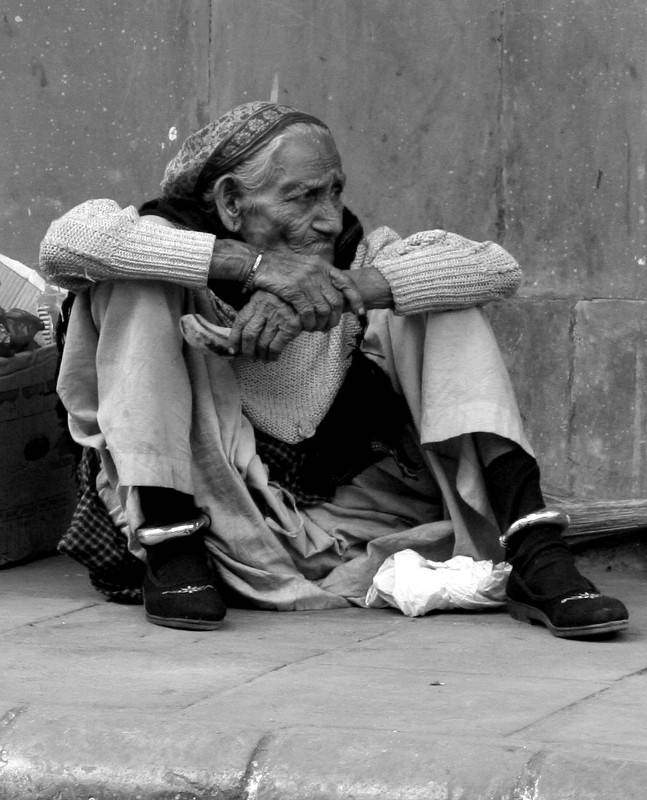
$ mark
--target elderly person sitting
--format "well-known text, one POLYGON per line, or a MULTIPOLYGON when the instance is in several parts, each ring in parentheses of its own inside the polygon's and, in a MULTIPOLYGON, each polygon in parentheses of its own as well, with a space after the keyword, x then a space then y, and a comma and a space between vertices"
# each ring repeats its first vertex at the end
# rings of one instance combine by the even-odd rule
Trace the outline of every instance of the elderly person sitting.
POLYGON ((147 617, 156 624, 191 629, 215 629, 226 613, 220 593, 264 609, 319 609, 361 604, 376 569, 387 555, 408 546, 437 561, 458 554, 509 561, 513 567, 506 591, 513 617, 545 624, 557 636, 590 636, 625 627, 628 613, 620 601, 602 595, 578 571, 561 534, 568 520, 544 507, 536 462, 526 438, 501 356, 478 305, 513 294, 521 279, 517 263, 500 247, 434 229, 402 239, 386 227, 364 237, 360 223, 341 203, 345 179, 332 135, 321 121, 287 106, 258 102, 237 107, 188 138, 165 171, 162 196, 136 211, 105 200, 86 202, 52 223, 41 247, 41 269, 49 280, 76 292, 57 385, 74 439, 98 459, 100 469, 88 488, 98 496, 87 536, 108 536, 105 519, 146 567, 142 590, 147 617))

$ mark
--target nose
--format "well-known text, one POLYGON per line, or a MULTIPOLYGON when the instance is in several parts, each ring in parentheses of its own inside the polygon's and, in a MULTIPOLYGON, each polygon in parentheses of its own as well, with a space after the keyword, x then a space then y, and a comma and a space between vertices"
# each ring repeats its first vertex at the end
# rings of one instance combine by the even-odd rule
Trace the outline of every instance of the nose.
POLYGON ((319 204, 312 225, 317 232, 332 239, 336 238, 342 232, 342 205, 337 199, 329 198, 319 204))

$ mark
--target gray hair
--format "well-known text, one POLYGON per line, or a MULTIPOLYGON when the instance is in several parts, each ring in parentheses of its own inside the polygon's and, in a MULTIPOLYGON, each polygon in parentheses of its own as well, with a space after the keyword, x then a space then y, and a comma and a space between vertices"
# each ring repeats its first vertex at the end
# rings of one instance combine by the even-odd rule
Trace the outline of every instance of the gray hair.
MULTIPOLYGON (((330 131, 326 127, 308 122, 298 122, 285 129, 245 161, 233 168, 228 174, 236 177, 244 190, 250 193, 258 191, 266 187, 272 180, 275 173, 274 156, 286 139, 293 133, 315 133, 330 135, 330 131)), ((204 206, 207 211, 216 212, 215 191, 215 183, 203 196, 204 206)))

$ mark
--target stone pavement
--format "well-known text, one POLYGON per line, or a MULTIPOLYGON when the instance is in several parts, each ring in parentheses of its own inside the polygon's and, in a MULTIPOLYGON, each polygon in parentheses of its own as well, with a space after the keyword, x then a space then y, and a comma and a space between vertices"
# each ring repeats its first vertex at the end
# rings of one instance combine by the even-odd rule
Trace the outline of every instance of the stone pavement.
POLYGON ((475 798, 522 800, 643 800, 647 795, 647 585, 645 569, 594 564, 588 573, 605 590, 623 598, 631 610, 630 628, 616 639, 587 642, 554 639, 545 629, 513 621, 505 612, 435 615, 411 620, 390 609, 287 613, 230 610, 225 628, 215 632, 174 631, 146 623, 141 607, 109 605, 90 587, 83 569, 60 555, 0 572, 0 799, 5 800, 239 800, 376 800, 471 800, 475 798))

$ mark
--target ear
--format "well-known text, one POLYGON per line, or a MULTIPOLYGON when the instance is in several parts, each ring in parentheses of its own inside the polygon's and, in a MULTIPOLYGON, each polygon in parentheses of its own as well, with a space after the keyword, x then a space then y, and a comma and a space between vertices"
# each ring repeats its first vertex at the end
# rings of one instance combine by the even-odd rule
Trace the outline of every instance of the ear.
POLYGON ((229 231, 234 232, 239 231, 242 220, 242 199, 243 193, 242 188, 237 178, 232 175, 225 175, 218 178, 214 185, 213 192, 213 196, 219 216, 223 224, 229 231))

